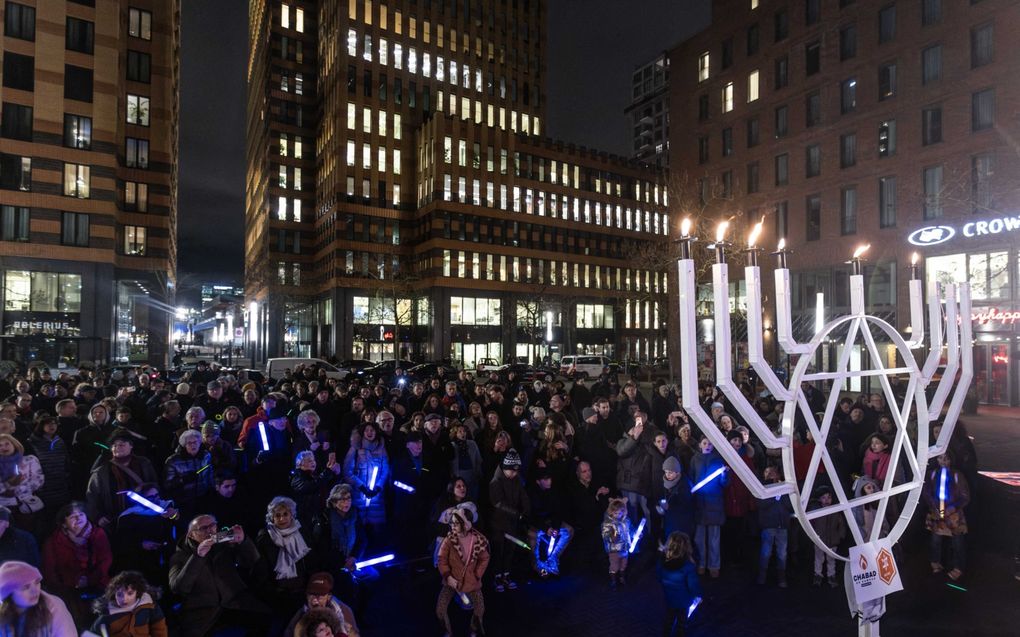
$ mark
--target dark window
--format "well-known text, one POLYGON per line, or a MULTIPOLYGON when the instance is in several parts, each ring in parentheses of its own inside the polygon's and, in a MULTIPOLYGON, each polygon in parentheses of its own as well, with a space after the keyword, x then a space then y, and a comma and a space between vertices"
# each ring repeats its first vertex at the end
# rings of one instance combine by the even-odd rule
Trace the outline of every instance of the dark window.
POLYGON ((747 54, 749 56, 756 54, 758 52, 760 36, 759 31, 759 25, 756 23, 748 27, 746 36, 747 54))
POLYGON ((896 151, 896 120, 887 120, 880 123, 878 137, 878 149, 880 158, 893 155, 896 151))
POLYGON ((820 240, 821 228, 820 224, 821 220, 821 199, 819 195, 811 195, 806 198, 805 206, 806 216, 806 240, 811 241, 820 240))
POLYGON ((31 158, 8 154, 4 153, 0 153, 0 189, 27 191, 31 191, 31 158))
POLYGON ((707 93, 699 96, 698 100, 698 104, 699 120, 702 121, 707 120, 709 116, 709 99, 707 93))
POLYGON ((971 68, 975 68, 992 62, 993 56, 993 24, 987 24, 971 30, 970 39, 971 61, 971 68))
POLYGON ((856 133, 849 133, 840 136, 840 160, 841 168, 853 167, 856 163, 856 133))
POLYGON ((783 186, 789 184, 789 155, 785 153, 775 157, 774 161, 775 167, 775 186, 783 186))
POLYGON ((71 65, 65 65, 64 92, 65 99, 72 99, 85 102, 92 102, 93 98, 93 70, 71 65))
POLYGON ((750 148, 759 144, 760 140, 760 127, 758 118, 754 118, 747 121, 747 147, 750 148))
POLYGON ((66 49, 88 54, 92 54, 94 49, 94 23, 72 17, 68 17, 66 23, 66 49))
POLYGON ((8 37, 34 41, 35 37, 35 19, 36 11, 34 7, 27 6, 11 2, 5 2, 5 29, 4 34, 8 37))
POLYGON ((922 110, 922 145, 928 145, 937 143, 942 141, 942 112, 941 107, 926 108, 922 110))
POLYGON ((353 93, 356 91, 357 79, 356 67, 353 65, 348 65, 347 82, 347 88, 348 92, 353 93))
POLYGON ((731 38, 722 42, 721 53, 721 68, 725 69, 729 67, 733 64, 733 40, 731 38))
POLYGON ((788 86, 789 80, 789 61, 788 56, 784 55, 775 60, 775 89, 780 89, 788 86))
POLYGON ((840 48, 840 60, 843 61, 855 57, 857 53, 857 36, 856 25, 851 24, 845 26, 840 29, 840 38, 839 42, 840 48))
POLYGON ((856 93, 857 83, 856 78, 850 78, 841 82, 841 113, 844 114, 854 111, 856 108, 856 93))
POLYGON ((942 165, 937 165, 928 167, 923 170, 923 182, 924 194, 923 219, 932 219, 942 217, 943 212, 942 203, 942 165))
POLYGON ((727 171, 722 174, 721 180, 722 184, 722 198, 728 199, 732 197, 733 189, 732 171, 727 171))
POLYGON ((821 122, 821 100, 820 93, 816 91, 806 96, 805 101, 805 122, 807 127, 811 127, 821 122))
POLYGON ((820 0, 805 0, 805 21, 807 25, 815 24, 820 18, 820 0))
POLYGON ((821 44, 818 42, 813 42, 806 45, 805 50, 805 69, 806 75, 812 75, 820 71, 820 62, 821 44))
POLYGON ((10 205, 3 205, 0 211, 0 240, 7 241, 29 241, 29 219, 30 215, 29 208, 10 205))
POLYGON ((922 84, 926 85, 941 79, 942 61, 942 45, 933 45, 922 50, 922 84))
POLYGON ((733 152, 733 145, 732 128, 727 128, 722 130, 721 135, 721 144, 722 156, 730 156, 733 152))
POLYGON ((699 163, 702 164, 709 162, 709 138, 704 136, 698 138, 698 147, 699 163))
POLYGON ((363 74, 363 83, 362 81, 363 96, 368 97, 372 97, 372 71, 369 69, 364 69, 363 74))
POLYGON ((776 10, 774 17, 774 41, 778 42, 788 37, 789 29, 789 15, 786 9, 776 10))
POLYGON ((942 13, 942 0, 922 0, 922 25, 927 26, 939 23, 941 21, 942 13))
POLYGON ((896 35, 896 5, 888 5, 880 10, 878 15, 879 29, 879 43, 885 43, 894 39, 896 35))
POLYGON ((972 94, 972 130, 977 131, 992 127, 994 123, 995 105, 995 94, 994 89, 987 89, 972 94))
POLYGON ((896 206, 896 176, 884 177, 879 179, 879 199, 880 227, 884 228, 895 226, 897 213, 896 206))
POLYGON ((386 74, 381 73, 379 76, 378 89, 378 95, 380 102, 386 102, 387 98, 388 78, 386 74))
POLYGON ((786 238, 788 231, 788 202, 784 201, 776 203, 775 208, 775 233, 777 238, 786 238))
POLYGON ((61 244, 66 245, 84 247, 89 246, 89 215, 81 213, 62 212, 61 244))
POLYGON ((991 211, 994 205, 992 193, 991 182, 994 173, 993 168, 993 160, 991 154, 983 154, 972 157, 971 168, 971 190, 973 209, 975 213, 991 211))
POLYGON ((814 144, 806 147, 805 158, 805 174, 807 178, 815 177, 821 174, 821 150, 819 144, 814 144))
POLYGON ((841 190, 841 235, 855 234, 857 230, 857 193, 855 187, 848 187, 841 190))
POLYGON ((145 83, 150 83, 151 75, 151 59, 150 54, 128 50, 127 55, 127 80, 145 83))
POLYGON ((758 162, 755 162, 747 165, 747 193, 751 194, 759 192, 759 166, 758 162))
POLYGON ((402 79, 398 77, 394 79, 393 93, 394 99, 395 104, 399 105, 402 104, 402 79))
POLYGON ((893 97, 897 90, 897 65, 894 63, 888 63, 879 67, 878 82, 878 96, 880 101, 893 97))
POLYGON ((7 51, 3 53, 3 86, 5 87, 29 91, 34 91, 34 57, 27 56, 7 51))
POLYGON ((125 141, 126 163, 127 167, 142 168, 148 168, 149 164, 149 140, 127 137, 125 141))
POLYGON ((788 107, 786 105, 775 108, 774 118, 775 136, 777 138, 785 137, 788 133, 788 107))
POLYGON ((6 138, 27 141, 32 141, 33 123, 33 107, 4 102, 2 106, 2 115, 0 115, 0 136, 6 138))

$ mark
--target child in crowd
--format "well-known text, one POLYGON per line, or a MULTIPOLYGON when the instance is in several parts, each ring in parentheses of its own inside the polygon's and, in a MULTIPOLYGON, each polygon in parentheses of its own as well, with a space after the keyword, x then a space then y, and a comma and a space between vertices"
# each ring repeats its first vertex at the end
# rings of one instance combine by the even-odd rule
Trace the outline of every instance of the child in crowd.
POLYGON ((609 563, 610 589, 614 590, 625 584, 625 576, 631 539, 629 520, 627 512, 627 500, 622 498, 610 500, 602 525, 602 535, 605 549, 608 555, 609 563))
POLYGON ((930 471, 926 481, 923 492, 928 508, 925 526, 931 534, 929 557, 933 574, 941 573, 944 569, 942 562, 943 542, 946 538, 950 539, 952 546, 952 568, 948 573, 948 577, 955 581, 962 577, 966 562, 966 546, 965 537, 968 531, 964 510, 970 500, 969 484, 963 474, 952 467, 952 458, 948 452, 937 457, 938 466, 930 471))
POLYGON ((693 547, 689 535, 675 530, 667 539, 662 562, 657 566, 658 575, 666 597, 667 613, 664 625, 663 635, 670 637, 677 635, 683 637, 687 619, 701 598, 701 588, 693 558, 693 547))
MULTIPOLYGON (((839 512, 812 519, 811 524, 819 538, 828 548, 834 551, 846 536, 846 523, 843 512, 839 512)), ((835 589, 838 585, 836 574, 836 559, 817 545, 814 548, 814 570, 813 585, 817 587, 821 586, 823 579, 823 568, 827 566, 829 586, 835 589)), ((827 507, 833 505, 833 490, 827 486, 820 486, 815 490, 812 500, 809 505, 809 510, 827 507)))
MULTIPOLYGON (((788 494, 758 500, 758 520, 761 531, 761 548, 759 558, 759 569, 757 581, 759 585, 765 585, 769 563, 774 549, 777 563, 777 579, 779 588, 787 588, 786 567, 789 522, 793 509, 788 494)), ((779 479, 779 469, 771 465, 764 470, 763 478, 766 485, 777 483, 779 479)))
POLYGON ((887 474, 891 457, 889 440, 884 434, 876 433, 871 435, 867 441, 861 470, 861 474, 870 478, 883 486, 887 474))
MULTIPOLYGON (((724 470, 721 474, 707 481, 695 492, 696 518, 695 540, 698 554, 698 574, 704 574, 706 563, 712 578, 718 578, 721 560, 720 551, 721 525, 725 522, 724 489, 727 482, 727 475, 724 470)), ((699 444, 700 453, 693 457, 691 471, 695 487, 725 465, 721 457, 707 438, 703 438, 699 444)))
POLYGON ((107 635, 111 637, 130 637, 136 635, 148 635, 154 637, 166 637, 168 633, 165 617, 156 600, 159 596, 159 590, 149 586, 143 575, 136 571, 123 571, 111 579, 103 594, 95 600, 93 608, 99 616, 92 626, 91 631, 96 634, 107 635))

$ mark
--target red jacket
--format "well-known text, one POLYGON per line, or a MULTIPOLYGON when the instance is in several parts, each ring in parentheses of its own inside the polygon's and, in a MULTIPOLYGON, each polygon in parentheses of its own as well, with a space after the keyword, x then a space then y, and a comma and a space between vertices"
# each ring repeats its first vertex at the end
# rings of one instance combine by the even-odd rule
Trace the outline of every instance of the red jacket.
POLYGON ((112 553, 106 533, 97 526, 93 526, 92 532, 86 544, 81 547, 76 546, 59 527, 44 543, 42 554, 42 571, 44 580, 48 585, 72 589, 77 588, 80 579, 83 575, 87 577, 89 588, 104 588, 109 581, 109 572, 112 562, 112 553))
MULTIPOLYGON (((726 484, 724 488, 724 506, 726 517, 745 517, 747 513, 755 508, 755 502, 749 490, 740 479, 731 479, 726 484)), ((755 467, 752 458, 742 455, 741 458, 751 471, 755 473, 755 467)))
MULTIPOLYGON (((267 414, 263 408, 259 407, 256 413, 244 420, 241 431, 238 437, 238 446, 244 450, 248 437, 252 434, 253 430, 257 430, 259 422, 267 422, 267 414)), ((293 430, 289 418, 285 429, 293 435, 293 430)), ((256 438, 257 444, 262 443, 256 438)))

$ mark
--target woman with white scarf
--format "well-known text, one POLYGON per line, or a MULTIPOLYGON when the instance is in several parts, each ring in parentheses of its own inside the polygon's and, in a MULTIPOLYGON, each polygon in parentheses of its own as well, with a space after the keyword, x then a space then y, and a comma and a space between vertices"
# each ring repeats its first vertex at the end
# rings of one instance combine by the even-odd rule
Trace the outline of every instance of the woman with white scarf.
POLYGON ((259 532, 256 545, 266 567, 266 599, 288 612, 302 603, 309 574, 318 570, 312 554, 312 540, 296 517, 296 503, 290 498, 279 496, 274 498, 267 507, 266 528, 259 532))

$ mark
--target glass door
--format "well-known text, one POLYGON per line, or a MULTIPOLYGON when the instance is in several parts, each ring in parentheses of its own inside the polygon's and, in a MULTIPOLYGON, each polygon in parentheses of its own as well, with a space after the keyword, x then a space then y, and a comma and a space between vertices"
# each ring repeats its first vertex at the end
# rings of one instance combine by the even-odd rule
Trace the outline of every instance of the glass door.
POLYGON ((974 347, 974 370, 975 376, 974 385, 978 401, 984 404, 996 404, 1009 405, 1009 391, 1009 348, 1007 344, 986 344, 976 343, 974 347))

